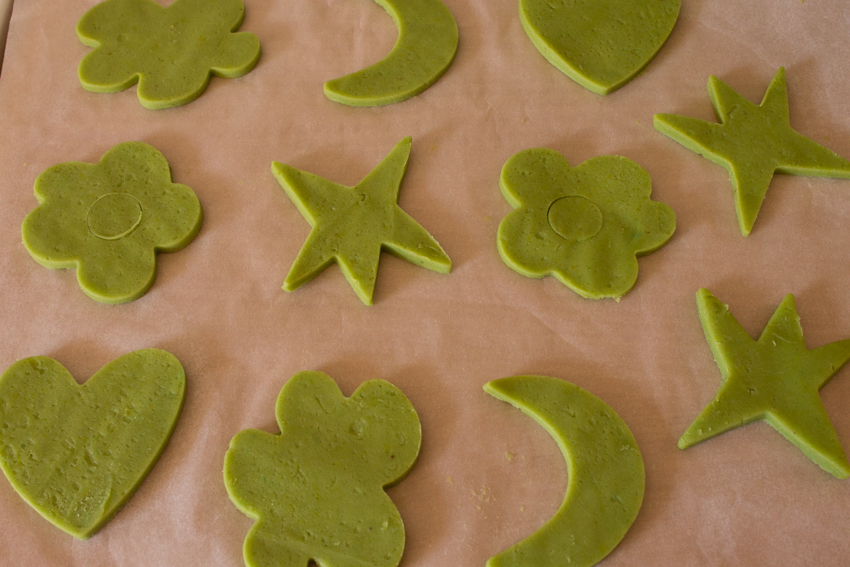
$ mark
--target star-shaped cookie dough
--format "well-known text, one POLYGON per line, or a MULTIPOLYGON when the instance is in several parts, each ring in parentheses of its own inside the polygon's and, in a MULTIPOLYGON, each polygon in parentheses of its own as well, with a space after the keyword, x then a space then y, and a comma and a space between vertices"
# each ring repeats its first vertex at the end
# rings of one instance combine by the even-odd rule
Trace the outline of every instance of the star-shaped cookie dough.
POLYGON ((760 106, 753 104, 714 76, 709 79, 708 90, 719 124, 688 117, 670 114, 658 114, 653 118, 656 129, 689 149, 726 168, 729 173, 735 193, 735 204, 741 232, 746 237, 751 231, 774 173, 823 177, 850 178, 850 162, 797 132, 790 127, 785 71, 780 67, 770 85, 760 106))
POLYGON ((822 403, 818 392, 850 358, 850 340, 838 341, 813 350, 806 349, 793 295, 787 295, 774 313, 757 341, 752 339, 723 304, 704 288, 696 293, 700 318, 708 343, 724 379, 715 397, 691 425, 678 442, 679 449, 685 449, 695 444, 743 425, 759 420, 766 421, 819 466, 837 478, 850 478, 850 466, 822 403))
POLYGON ((272 163, 272 172, 300 212, 313 228, 285 280, 283 290, 293 291, 316 276, 335 260, 353 289, 364 304, 371 306, 381 250, 385 250, 416 265, 443 273, 450 272, 452 262, 433 237, 397 205, 399 187, 405 173, 411 146, 411 137, 406 137, 399 142, 382 162, 354 187, 348 187, 277 162, 272 163))

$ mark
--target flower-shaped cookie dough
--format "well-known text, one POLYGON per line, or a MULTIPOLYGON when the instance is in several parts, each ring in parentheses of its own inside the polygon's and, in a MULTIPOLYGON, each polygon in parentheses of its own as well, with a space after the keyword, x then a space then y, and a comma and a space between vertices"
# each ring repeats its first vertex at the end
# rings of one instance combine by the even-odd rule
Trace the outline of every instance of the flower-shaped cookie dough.
POLYGON ((350 398, 345 398, 332 378, 320 372, 299 372, 284 385, 278 398, 275 412, 281 433, 277 435, 254 429, 242 430, 232 439, 225 457, 224 478, 228 494, 237 507, 256 521, 245 540, 244 559, 247 567, 307 567, 311 560, 323 567, 396 567, 401 559, 405 538, 401 515, 383 488, 402 480, 415 463, 420 448, 421 430, 419 419, 411 403, 398 388, 382 380, 371 380, 363 383, 350 398))
POLYGON ((503 195, 516 210, 502 220, 498 233, 498 250, 506 264, 524 276, 539 278, 551 274, 583 297, 595 299, 621 297, 633 287, 638 275, 637 257, 655 251, 668 241, 675 229, 675 216, 670 206, 650 200, 651 181, 646 171, 626 157, 604 156, 591 159, 574 168, 558 153, 550 149, 536 148, 520 152, 507 161, 502 170, 500 184, 503 195))
POLYGON ((243 0, 175 0, 166 8, 150 0, 106 0, 89 10, 77 24, 77 35, 81 42, 95 49, 82 60, 78 72, 82 87, 94 92, 111 93, 122 91, 138 82, 137 94, 141 104, 151 110, 178 106, 191 102, 204 92, 212 74, 226 78, 240 77, 253 69, 261 55, 258 37, 248 32, 233 33, 242 23, 244 16, 243 0))
POLYGON ((66 162, 48 168, 36 180, 34 191, 40 205, 27 216, 21 227, 24 245, 36 261, 49 268, 77 268, 77 278, 83 291, 97 301, 116 304, 134 300, 143 295, 154 282, 156 270, 155 252, 172 252, 187 246, 199 231, 202 220, 201 206, 194 192, 185 185, 172 183, 169 166, 163 155, 153 147, 139 142, 125 142, 109 150, 97 164, 66 162))

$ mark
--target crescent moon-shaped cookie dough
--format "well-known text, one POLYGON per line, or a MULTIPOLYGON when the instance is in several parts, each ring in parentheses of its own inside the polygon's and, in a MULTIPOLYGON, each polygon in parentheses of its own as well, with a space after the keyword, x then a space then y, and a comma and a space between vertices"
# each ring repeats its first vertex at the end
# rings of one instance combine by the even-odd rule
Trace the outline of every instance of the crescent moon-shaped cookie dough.
POLYGON ((569 482, 564 501, 555 515, 532 535, 488 560, 487 567, 553 567, 557 566, 586 567, 596 564, 612 551, 625 535, 635 519, 642 504, 645 482, 644 464, 636 441, 628 427, 615 411, 597 397, 566 381, 544 376, 516 376, 488 382, 483 388, 489 394, 518 408, 531 417, 547 430, 557 443, 567 463, 569 482))
POLYGON ((526 33, 540 53, 554 66, 582 86, 598 94, 606 95, 623 86, 645 68, 663 46, 677 21, 681 0, 538 0, 520 0, 519 11, 521 22, 526 33))
POLYGON ((458 28, 452 14, 440 0, 374 0, 390 14, 398 29, 398 38, 392 51, 381 61, 354 73, 326 82, 324 86, 325 95, 331 100, 351 106, 380 106, 403 101, 420 93, 430 86, 445 72, 452 62, 458 46, 458 28))

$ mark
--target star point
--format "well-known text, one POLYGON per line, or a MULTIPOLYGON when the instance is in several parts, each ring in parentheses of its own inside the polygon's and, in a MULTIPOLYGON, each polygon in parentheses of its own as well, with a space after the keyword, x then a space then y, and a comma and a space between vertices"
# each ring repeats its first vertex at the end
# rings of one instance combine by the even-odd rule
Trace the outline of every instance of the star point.
POLYGON ((850 178, 850 162, 799 133, 790 126, 785 70, 780 67, 773 79, 760 105, 752 103, 716 77, 710 77, 708 84, 709 95, 719 123, 670 114, 658 114, 653 118, 656 129, 689 149, 726 168, 729 173, 735 194, 735 201, 740 230, 745 237, 751 232, 774 173, 820 177, 850 178))
POLYGON ((285 164, 273 162, 272 172, 300 212, 313 228, 288 274, 283 285, 284 290, 293 291, 316 276, 333 262, 337 263, 348 282, 364 304, 371 305, 382 249, 418 266, 442 273, 449 273, 452 262, 440 246, 427 231, 397 205, 399 188, 405 173, 411 146, 411 138, 407 137, 401 140, 381 162, 354 187, 347 187, 285 164))
POLYGON ((696 293, 700 319, 708 342, 723 379, 716 395, 684 433, 677 444, 681 450, 751 422, 764 420, 790 441, 819 466, 837 478, 850 478, 850 465, 826 413, 818 392, 840 368, 850 360, 850 340, 838 341, 813 350, 806 349, 793 295, 787 295, 778 307, 757 340, 752 339, 725 306, 705 288, 696 293))

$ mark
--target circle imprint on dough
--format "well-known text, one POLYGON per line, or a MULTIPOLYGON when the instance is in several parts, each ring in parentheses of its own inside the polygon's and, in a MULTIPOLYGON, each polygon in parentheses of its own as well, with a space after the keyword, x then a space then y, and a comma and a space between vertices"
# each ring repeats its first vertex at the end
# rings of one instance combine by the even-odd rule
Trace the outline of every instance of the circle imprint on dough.
POLYGON ((548 222, 553 231, 568 241, 580 242, 586 240, 594 236, 602 229, 603 217, 601 210, 591 201, 581 196, 569 196, 557 199, 550 206, 548 212, 548 222))
POLYGON ((106 240, 118 240, 130 234, 138 227, 141 222, 143 214, 141 204, 131 195, 124 193, 109 193, 99 198, 89 209, 86 220, 89 231, 96 237, 106 240))

